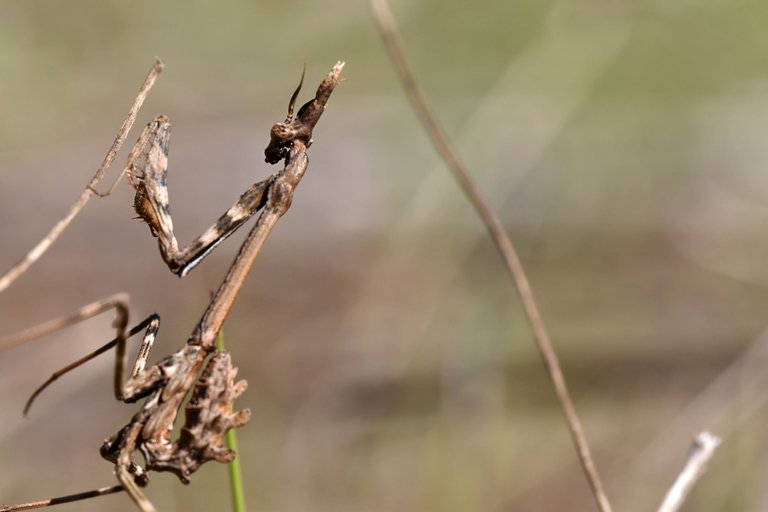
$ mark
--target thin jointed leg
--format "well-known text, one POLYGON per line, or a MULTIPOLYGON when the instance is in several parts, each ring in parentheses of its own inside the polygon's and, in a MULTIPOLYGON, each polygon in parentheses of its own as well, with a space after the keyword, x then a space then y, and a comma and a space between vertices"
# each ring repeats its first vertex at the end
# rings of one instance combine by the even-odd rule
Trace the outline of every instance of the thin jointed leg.
POLYGON ((9 336, 0 339, 0 352, 41 336, 48 334, 86 320, 114 308, 117 314, 113 325, 118 333, 116 337, 97 349, 53 373, 45 382, 32 393, 25 406, 24 413, 26 415, 35 399, 51 384, 62 376, 110 349, 115 347, 117 352, 116 356, 114 386, 115 397, 125 401, 135 401, 138 395, 145 396, 158 380, 157 371, 145 372, 147 358, 159 327, 159 315, 153 314, 129 330, 126 330, 129 316, 129 299, 127 294, 120 293, 106 299, 88 304, 72 314, 54 319, 9 336), (127 381, 123 376, 127 365, 126 340, 146 329, 137 357, 127 381))

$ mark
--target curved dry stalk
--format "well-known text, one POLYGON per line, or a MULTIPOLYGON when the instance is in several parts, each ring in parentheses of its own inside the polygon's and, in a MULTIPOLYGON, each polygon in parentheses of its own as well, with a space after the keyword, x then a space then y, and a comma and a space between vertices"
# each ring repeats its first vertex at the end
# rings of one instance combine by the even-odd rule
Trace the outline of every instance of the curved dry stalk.
POLYGON ((96 191, 96 189, 114 160, 134 122, 141 106, 164 66, 160 59, 156 59, 143 83, 135 100, 115 139, 97 171, 80 196, 70 208, 68 212, 31 251, 0 277, 0 293, 8 287, 34 264, 48 249, 68 226, 93 195, 108 195, 126 171, 124 169, 106 193, 102 194, 96 191))
POLYGON ((557 356, 534 298, 533 293, 519 257, 499 218, 489 206, 440 125, 430 111, 418 87, 405 55, 401 38, 397 29, 395 20, 386 0, 371 0, 373 11, 387 49, 410 102, 437 151, 484 223, 500 253, 507 269, 514 281, 538 348, 562 408, 582 466, 599 509, 603 512, 611 512, 611 507, 598 474, 582 427, 566 384, 557 356))

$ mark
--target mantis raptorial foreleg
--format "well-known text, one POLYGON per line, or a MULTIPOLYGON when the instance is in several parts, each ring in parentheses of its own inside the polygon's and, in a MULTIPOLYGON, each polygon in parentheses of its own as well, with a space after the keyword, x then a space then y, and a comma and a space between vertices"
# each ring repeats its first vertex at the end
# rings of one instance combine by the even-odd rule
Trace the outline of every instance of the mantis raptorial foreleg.
POLYGON ((160 115, 149 123, 134 147, 127 166, 131 184, 137 191, 134 201, 134 208, 140 218, 150 226, 152 234, 158 238, 158 243, 162 257, 171 270, 179 276, 184 276, 217 246, 249 219, 263 206, 265 199, 264 193, 269 184, 269 179, 254 184, 208 229, 184 248, 180 248, 173 231, 173 224, 170 211, 167 187, 168 155, 171 124, 167 117, 160 115))
MULTIPOLYGON (((170 212, 167 182, 169 146, 171 124, 166 116, 157 116, 145 129, 133 149, 127 167, 131 182, 137 192, 134 201, 134 208, 140 218, 148 224, 153 235, 157 237, 161 255, 171 271, 183 277, 215 248, 265 205, 267 198, 265 194, 272 181, 272 177, 254 184, 209 228, 186 247, 180 249, 173 231, 173 223, 170 212)), ((308 148, 312 143, 312 132, 330 96, 331 88, 321 86, 313 99, 302 106, 294 118, 294 106, 304 80, 304 70, 299 84, 290 99, 286 120, 273 126, 270 135, 270 143, 265 152, 265 160, 273 165, 287 157, 294 142, 298 141, 308 148)))

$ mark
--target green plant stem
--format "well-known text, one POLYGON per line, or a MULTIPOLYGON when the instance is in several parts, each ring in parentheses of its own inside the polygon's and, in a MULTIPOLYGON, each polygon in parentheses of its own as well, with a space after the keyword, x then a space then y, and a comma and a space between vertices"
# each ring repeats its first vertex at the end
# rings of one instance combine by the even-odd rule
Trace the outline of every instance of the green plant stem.
MULTIPOLYGON (((245 498, 244 496, 239 454, 237 441, 236 430, 233 428, 226 433, 226 446, 237 454, 235 458, 229 463, 230 490, 232 501, 232 508, 233 512, 246 512, 245 498)), ((220 351, 225 351, 223 330, 220 330, 217 340, 217 349, 220 351)))

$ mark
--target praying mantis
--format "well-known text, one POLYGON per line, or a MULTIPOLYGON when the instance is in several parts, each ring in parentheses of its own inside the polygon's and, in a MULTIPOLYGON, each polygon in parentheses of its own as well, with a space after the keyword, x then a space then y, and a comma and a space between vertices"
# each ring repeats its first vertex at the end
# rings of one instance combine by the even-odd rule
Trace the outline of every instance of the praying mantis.
POLYGON ((174 235, 167 190, 168 152, 171 124, 166 116, 158 116, 147 125, 130 153, 124 172, 135 190, 134 209, 157 239, 162 257, 172 272, 183 277, 224 240, 258 212, 258 218, 221 283, 183 346, 148 368, 147 360, 159 328, 160 318, 154 313, 129 330, 129 301, 125 293, 83 307, 74 314, 56 319, 0 340, 0 350, 104 312, 114 309, 116 337, 98 349, 55 373, 31 395, 24 409, 25 415, 39 394, 60 376, 114 347, 116 352, 113 387, 116 399, 128 403, 144 399, 143 405, 127 424, 103 443, 100 450, 101 456, 114 464, 118 485, 60 498, 0 507, 0 511, 26 510, 125 490, 141 512, 153 512, 155 508, 141 489, 148 484, 150 471, 170 471, 187 484, 192 473, 209 460, 229 463, 236 455, 222 444, 226 431, 245 425, 251 416, 248 410, 235 411, 233 402, 247 387, 245 380, 235 381, 237 371, 228 352, 216 352, 216 338, 267 238, 277 222, 290 208, 295 190, 308 168, 307 148, 312 144, 312 134, 339 79, 344 63, 338 62, 320 84, 314 98, 303 105, 294 116, 294 106, 303 83, 304 75, 290 100, 287 119, 271 127, 269 143, 264 152, 267 163, 284 162, 284 169, 253 185, 207 230, 181 250, 174 235), (127 340, 144 331, 137 357, 127 376, 127 340), (190 400, 185 408, 185 420, 177 440, 171 439, 174 424, 187 395, 190 400), (145 458, 143 466, 133 460, 137 451, 145 458))

